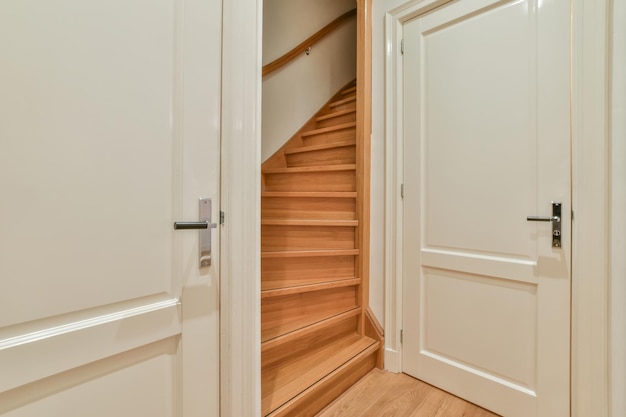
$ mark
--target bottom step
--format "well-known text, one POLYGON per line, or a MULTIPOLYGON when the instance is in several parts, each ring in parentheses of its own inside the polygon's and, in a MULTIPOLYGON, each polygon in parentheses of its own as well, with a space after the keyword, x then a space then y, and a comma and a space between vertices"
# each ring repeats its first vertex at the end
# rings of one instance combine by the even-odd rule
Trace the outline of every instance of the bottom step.
POLYGON ((355 334, 351 334, 323 348, 299 358, 278 363, 264 370, 263 378, 262 410, 265 417, 308 417, 313 416, 346 390, 368 372, 376 366, 376 352, 380 347, 380 343, 372 339, 355 334))

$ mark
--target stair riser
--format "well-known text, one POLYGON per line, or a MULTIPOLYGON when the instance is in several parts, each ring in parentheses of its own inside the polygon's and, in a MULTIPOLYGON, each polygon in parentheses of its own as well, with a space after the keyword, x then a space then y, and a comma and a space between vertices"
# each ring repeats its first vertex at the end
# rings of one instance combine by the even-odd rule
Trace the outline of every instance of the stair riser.
POLYGON ((350 113, 335 117, 319 121, 316 122, 316 128, 320 128, 332 126, 345 123, 354 122, 356 119, 356 112, 350 113))
POLYGON ((375 367, 376 359, 375 353, 371 353, 366 355, 360 355, 322 381, 314 385, 304 392, 295 400, 267 415, 267 417, 313 417, 353 385, 375 367))
POLYGON ((339 104, 331 107, 332 112, 344 110, 348 110, 348 109, 352 110, 356 109, 356 101, 352 100, 345 103, 339 104))
POLYGON ((305 146, 325 145, 329 144, 333 144, 338 142, 350 140, 354 141, 356 136, 356 127, 351 127, 353 128, 348 128, 330 132, 317 134, 309 136, 306 136, 302 138, 304 142, 305 146))
POLYGON ((275 251, 292 251, 305 250, 328 249, 354 249, 355 227, 345 226, 285 226, 263 225, 261 228, 261 233, 262 239, 261 250, 266 252, 275 251))
POLYGON ((341 287, 327 290, 310 292, 278 297, 262 299, 261 303, 262 321, 261 319, 262 342, 285 334, 351 309, 357 306, 356 294, 357 295, 356 287, 341 287))
POLYGON ((331 256, 328 257, 286 258, 264 259, 261 262, 262 289, 265 290, 328 282, 343 279, 347 279, 355 277, 355 256, 331 256))
POLYGON ((313 172, 291 173, 269 174, 264 174, 264 191, 302 191, 306 192, 311 191, 356 191, 355 170, 349 170, 347 171, 313 172))
POLYGON ((263 352, 261 356, 262 364, 262 369, 267 369, 277 363, 281 363, 293 357, 298 356, 305 355, 310 351, 332 343, 344 336, 354 333, 358 321, 358 317, 352 316, 332 325, 322 327, 311 333, 298 338, 294 340, 263 352))
POLYGON ((262 198, 262 208, 263 218, 270 219, 289 219, 340 220, 355 219, 356 203, 354 198, 314 198, 272 197, 272 198, 262 198))
POLYGON ((356 163, 356 145, 351 146, 344 146, 337 148, 325 149, 321 150, 298 153, 287 155, 287 167, 319 166, 339 165, 356 163))
POLYGON ((308 136, 303 138, 305 146, 326 145, 334 144, 338 142, 350 141, 354 141, 356 137, 356 130, 353 128, 349 129, 339 130, 335 132, 323 133, 316 135, 308 136))

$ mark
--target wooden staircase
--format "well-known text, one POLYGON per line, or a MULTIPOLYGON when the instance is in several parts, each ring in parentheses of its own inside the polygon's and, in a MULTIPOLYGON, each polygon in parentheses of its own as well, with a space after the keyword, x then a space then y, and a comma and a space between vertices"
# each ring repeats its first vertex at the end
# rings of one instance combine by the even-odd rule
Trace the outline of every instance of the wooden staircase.
POLYGON ((382 341, 364 336, 365 323, 362 281, 358 274, 357 260, 360 252, 357 237, 359 222, 357 217, 356 156, 356 88, 354 81, 338 93, 282 148, 263 164, 261 245, 262 285, 262 414, 273 417, 295 416, 302 417, 313 416, 377 365, 382 341))

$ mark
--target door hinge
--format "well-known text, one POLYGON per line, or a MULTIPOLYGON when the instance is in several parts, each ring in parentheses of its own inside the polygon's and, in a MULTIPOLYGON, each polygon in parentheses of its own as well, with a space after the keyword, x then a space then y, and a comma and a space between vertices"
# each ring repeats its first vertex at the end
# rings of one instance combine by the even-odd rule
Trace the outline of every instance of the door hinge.
POLYGON ((404 53, 404 39, 401 39, 400 44, 400 50, 402 56, 404 53))
POLYGON ((403 330, 400 330, 400 342, 402 345, 403 341, 403 330))
POLYGON ((571 210, 571 220, 574 221, 574 210, 571 210))
POLYGON ((224 224, 225 220, 225 216, 224 211, 220 211, 220 219, 219 223, 222 224, 224 224))
POLYGON ((401 198, 404 198, 404 184, 401 184, 400 187, 400 194, 401 198))

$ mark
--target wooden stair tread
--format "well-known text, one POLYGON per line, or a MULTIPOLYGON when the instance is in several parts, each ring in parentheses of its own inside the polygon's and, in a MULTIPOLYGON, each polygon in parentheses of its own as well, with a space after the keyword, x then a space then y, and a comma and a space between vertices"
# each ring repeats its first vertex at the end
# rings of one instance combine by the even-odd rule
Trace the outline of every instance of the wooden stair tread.
POLYGON ((316 122, 322 121, 349 114, 357 112, 356 111, 356 109, 344 109, 346 110, 341 110, 322 115, 316 118, 316 122))
POLYGON ((261 225, 290 226, 325 226, 350 227, 354 227, 358 226, 358 220, 340 219, 341 220, 325 219, 321 220, 305 219, 261 219, 261 225))
POLYGON ((334 325, 345 320, 359 315, 362 311, 361 307, 356 307, 354 308, 308 325, 285 334, 262 342, 261 345, 261 352, 263 353, 284 345, 306 337, 321 331, 326 331, 334 325))
POLYGON ((276 198, 290 197, 299 198, 356 198, 357 194, 356 192, 298 192, 294 192, 286 191, 288 192, 274 191, 264 191, 261 193, 261 197, 276 198))
POLYGON ((284 151, 285 155, 289 155, 293 154, 309 152, 324 150, 338 148, 352 146, 356 146, 356 140, 352 140, 350 141, 346 141, 336 142, 328 144, 323 144, 311 146, 307 146, 289 149, 284 151))
POLYGON ((340 105, 348 103, 352 101, 356 101, 356 95, 349 97, 330 103, 330 107, 336 107, 340 105))
POLYGON ((286 174, 295 173, 318 172, 347 171, 355 170, 357 165, 353 164, 342 164, 344 165, 320 166, 294 167, 286 168, 276 168, 263 170, 263 174, 286 174))
MULTIPOLYGON (((278 320, 269 321, 262 317, 261 324, 261 342, 265 342, 280 336, 284 335, 330 318, 342 313, 358 308, 354 303, 354 301, 344 297, 342 303, 336 304, 329 303, 320 310, 304 312, 299 310, 289 315, 285 314, 278 320)), ((327 290, 335 291, 342 290, 342 287, 336 287, 327 290)), ((319 294, 318 297, 323 296, 327 294, 319 294)), ((264 310, 264 305, 262 305, 260 310, 264 310)), ((300 301, 298 307, 303 305, 300 301)))
POLYGON ((357 382, 375 367, 375 352, 381 348, 379 341, 372 345, 347 362, 277 409, 265 417, 314 417, 335 399, 357 382))
POLYGON ((378 345, 378 341, 356 334, 351 334, 306 355, 281 362, 264 370, 262 378, 264 387, 272 387, 272 390, 265 389, 262 395, 262 413, 266 415, 289 401, 341 367, 360 354, 368 349, 378 345))
POLYGON ((356 127, 356 122, 351 122, 347 123, 344 123, 326 127, 307 131, 303 132, 300 136, 302 137, 306 137, 335 131, 340 130, 356 127))
POLYGON ((319 283, 279 288, 275 288, 261 291, 261 299, 281 296, 300 293, 318 291, 326 289, 347 286, 360 285, 362 279, 358 278, 353 278, 349 279, 345 279, 319 283))
POLYGON ((335 256, 344 256, 359 255, 359 249, 334 249, 332 250, 312 250, 290 251, 273 251, 261 252, 261 258, 277 258, 300 257, 335 256))
POLYGON ((354 86, 352 87, 342 91, 342 95, 346 95, 348 94, 356 91, 356 86, 354 86))

